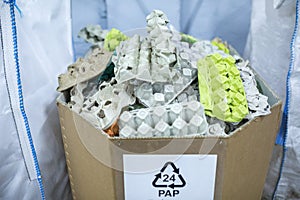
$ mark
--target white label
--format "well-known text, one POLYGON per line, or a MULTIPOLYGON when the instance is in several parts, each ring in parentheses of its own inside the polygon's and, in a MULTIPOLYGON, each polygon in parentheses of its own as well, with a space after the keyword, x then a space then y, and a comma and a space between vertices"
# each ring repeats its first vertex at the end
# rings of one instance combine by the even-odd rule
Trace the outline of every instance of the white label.
POLYGON ((124 177, 124 184, 125 200, 136 200, 134 199, 143 200, 181 200, 185 199, 192 200, 197 200, 202 199, 209 200, 213 200, 214 196, 215 181, 217 161, 217 155, 201 155, 197 154, 189 155, 186 154, 182 155, 135 155, 129 154, 127 155, 123 155, 124 177))

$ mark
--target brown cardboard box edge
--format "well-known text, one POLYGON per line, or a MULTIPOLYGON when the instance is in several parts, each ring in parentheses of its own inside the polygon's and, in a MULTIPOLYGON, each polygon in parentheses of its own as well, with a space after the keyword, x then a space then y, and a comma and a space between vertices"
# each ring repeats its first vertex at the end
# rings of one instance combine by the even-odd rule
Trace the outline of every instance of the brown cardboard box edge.
MULTIPOLYGON (((122 153, 119 152, 117 146, 130 152, 143 153, 154 151, 169 143, 172 139, 171 138, 159 139, 125 139, 109 138, 102 132, 96 129, 80 116, 70 110, 62 100, 58 100, 57 103, 59 110, 62 133, 68 169, 73 197, 75 199, 124 199, 123 177, 123 173, 119 171, 123 166, 122 153), (107 166, 112 166, 118 169, 118 170, 113 169, 107 166)), ((279 126, 281 110, 281 103, 269 88, 261 81, 265 93, 271 98, 272 106, 272 114, 265 116, 256 118, 244 125, 228 138, 218 138, 216 146, 213 147, 211 154, 218 154, 217 175, 215 189, 215 199, 260 199, 271 156, 272 149, 279 126)), ((165 150, 165 154, 171 154, 182 153, 182 149, 178 149, 174 148, 185 142, 192 144, 183 152, 186 154, 204 153, 199 148, 205 139, 201 137, 196 138, 179 138, 175 139, 174 145, 165 150)))
MULTIPOLYGON (((74 122, 73 117, 77 117, 70 111, 68 107, 58 102, 61 127, 62 131, 62 135, 64 146, 69 177, 71 187, 72 191, 73 199, 98 199, 101 197, 100 199, 116 199, 113 185, 115 184, 113 170, 99 162, 95 157, 91 155, 82 142, 78 135, 74 122), (98 190, 98 187, 103 189, 98 190), (100 194, 102 196, 96 196, 100 194)), ((98 145, 102 147, 102 155, 106 155, 107 162, 110 163, 109 140, 101 138, 102 135, 98 133, 99 134, 92 134, 98 136, 98 145)), ((88 133, 98 131, 87 123, 82 127, 88 133)))
POLYGON ((252 123, 253 124, 244 127, 242 132, 238 135, 236 134, 228 140, 228 145, 226 150, 226 154, 224 170, 227 173, 224 173, 223 192, 222 199, 260 199, 262 194, 265 180, 269 165, 276 136, 278 129, 278 125, 275 126, 271 124, 280 124, 280 117, 281 103, 272 108, 272 113, 280 113, 277 115, 273 114, 268 116, 256 118, 252 123))

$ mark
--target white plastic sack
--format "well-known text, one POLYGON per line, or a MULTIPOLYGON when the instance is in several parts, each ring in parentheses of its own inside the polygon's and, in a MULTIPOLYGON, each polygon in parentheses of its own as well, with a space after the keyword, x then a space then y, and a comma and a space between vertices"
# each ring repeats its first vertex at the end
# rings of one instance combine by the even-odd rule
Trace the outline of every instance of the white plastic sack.
MULTIPOLYGON (((285 156, 282 172, 275 195, 275 199, 300 199, 300 139, 299 135, 300 131, 300 125, 299 120, 300 114, 299 109, 300 101, 300 97, 299 93, 300 89, 300 50, 299 46, 300 38, 299 26, 294 34, 295 38, 293 45, 294 50, 294 56, 290 54, 290 46, 295 26, 296 0, 289 0, 285 1, 281 0, 253 0, 251 22, 251 26, 247 48, 245 53, 250 59, 254 68, 261 74, 266 81, 279 95, 282 99, 286 99, 286 80, 290 62, 290 56, 294 58, 291 69, 289 97, 289 111, 286 116, 288 117, 287 138, 286 142, 287 150, 285 156)), ((282 148, 276 146, 274 150, 271 164, 265 187, 264 196, 267 199, 271 199, 273 195, 279 174, 282 152, 282 148)))
POLYGON ((278 9, 274 9, 273 0, 253 0, 252 10, 251 27, 249 34, 249 39, 245 53, 245 56, 249 58, 253 67, 266 81, 279 96, 281 99, 285 99, 286 76, 289 66, 290 50, 289 52, 290 42, 292 37, 295 19, 295 4, 289 4, 278 9))
MULTIPOLYGON (((58 116, 55 103, 57 82, 57 77, 73 59, 71 32, 70 1, 61 1, 57 0, 47 1, 20 0, 16 2, 24 15, 20 18, 20 14, 15 8, 19 53, 21 81, 22 81, 24 105, 42 176, 45 192, 46 199, 70 199, 70 190, 66 171, 64 154, 59 125, 58 116)), ((1 1, 0 5, 1 37, 2 47, 0 51, 1 56, 0 63, 0 106, 0 125, 1 129, 0 134, 0 159, 1 163, 0 168, 0 199, 41 199, 37 177, 37 172, 32 154, 33 150, 30 146, 24 121, 20 108, 17 84, 12 32, 10 1, 1 1)))

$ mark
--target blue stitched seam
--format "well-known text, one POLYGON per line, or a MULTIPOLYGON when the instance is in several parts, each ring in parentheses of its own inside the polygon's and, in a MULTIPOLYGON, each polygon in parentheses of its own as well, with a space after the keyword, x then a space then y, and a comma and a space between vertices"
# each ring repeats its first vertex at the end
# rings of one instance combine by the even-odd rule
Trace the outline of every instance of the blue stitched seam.
POLYGON ((15 3, 15 0, 9 0, 11 1, 4 0, 4 3, 8 3, 10 7, 10 13, 12 29, 13 44, 14 52, 14 59, 16 67, 17 85, 18 89, 19 103, 19 107, 22 115, 26 130, 28 140, 29 140, 31 151, 33 158, 36 172, 39 188, 41 195, 42 200, 45 200, 45 196, 44 187, 43 185, 41 173, 38 161, 35 148, 33 142, 30 128, 27 116, 25 111, 23 95, 21 79, 20 71, 19 58, 18 53, 17 32, 14 8, 18 8, 15 3))
POLYGON ((279 176, 273 195, 272 199, 275 199, 276 193, 279 186, 280 178, 281 180, 285 160, 286 156, 287 147, 286 146, 286 140, 288 136, 288 117, 290 105, 290 92, 291 88, 290 81, 291 74, 294 67, 295 57, 295 44, 298 32, 299 26, 299 0, 297 0, 296 3, 296 15, 294 31, 290 45, 290 55, 291 53, 289 68, 287 75, 286 84, 286 100, 283 115, 281 126, 281 130, 280 131, 283 138, 282 142, 283 144, 283 152, 282 159, 280 167, 279 176))

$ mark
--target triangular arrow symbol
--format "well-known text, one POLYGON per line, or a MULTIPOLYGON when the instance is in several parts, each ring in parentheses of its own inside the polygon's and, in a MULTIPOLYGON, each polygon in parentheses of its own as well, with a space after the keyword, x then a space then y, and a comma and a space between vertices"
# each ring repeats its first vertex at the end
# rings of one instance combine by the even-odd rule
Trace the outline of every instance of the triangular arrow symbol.
POLYGON ((187 184, 186 183, 184 179, 180 173, 179 172, 179 168, 176 167, 174 163, 169 161, 168 163, 167 161, 160 171, 161 172, 155 175, 155 179, 153 180, 152 185, 155 187, 169 187, 173 189, 176 187, 183 187, 187 184), (162 178, 162 174, 166 169, 169 165, 173 168, 173 173, 176 173, 179 178, 181 182, 181 184, 180 185, 176 185, 173 183, 169 185, 161 185, 157 184, 158 180, 162 178))

